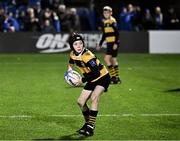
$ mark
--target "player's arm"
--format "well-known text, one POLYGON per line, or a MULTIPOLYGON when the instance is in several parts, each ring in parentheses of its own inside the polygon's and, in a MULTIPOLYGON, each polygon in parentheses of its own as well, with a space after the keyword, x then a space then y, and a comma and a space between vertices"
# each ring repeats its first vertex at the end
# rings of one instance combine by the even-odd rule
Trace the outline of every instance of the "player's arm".
POLYGON ((117 23, 115 21, 112 26, 114 30, 115 40, 115 42, 113 46, 113 50, 117 50, 119 42, 119 32, 117 27, 117 23))
POLYGON ((72 64, 68 64, 68 71, 71 71, 72 70, 74 65, 72 64))
POLYGON ((105 39, 105 34, 103 32, 102 37, 100 41, 98 45, 97 43, 96 50, 99 51, 100 50, 105 39))
POLYGON ((105 33, 103 31, 102 37, 99 43, 99 46, 103 46, 102 45, 105 39, 105 33))
POLYGON ((101 47, 105 39, 104 24, 103 20, 102 19, 101 24, 102 29, 101 29, 103 33, 100 41, 98 45, 100 47, 101 47))
MULTIPOLYGON (((69 71, 73 70, 74 64, 75 63, 73 59, 71 58, 70 57, 68 67, 68 71, 69 71)), ((83 84, 82 83, 82 79, 80 79, 78 83, 77 81, 77 85, 83 84)))
POLYGON ((115 43, 118 44, 119 42, 119 32, 117 27, 117 23, 115 21, 112 25, 112 26, 114 30, 115 38, 116 36, 115 43))
POLYGON ((72 70, 74 65, 74 60, 70 58, 69 61, 68 67, 68 71, 72 70))
POLYGON ((100 71, 98 66, 96 62, 96 58, 94 58, 92 59, 87 62, 87 66, 91 69, 91 72, 84 74, 84 77, 82 79, 83 84, 85 82, 89 82, 99 77, 100 75, 100 71))
POLYGON ((99 51, 100 50, 105 39, 104 26, 103 20, 101 23, 102 25, 101 24, 102 29, 101 29, 103 32, 100 42, 96 45, 96 50, 99 51))

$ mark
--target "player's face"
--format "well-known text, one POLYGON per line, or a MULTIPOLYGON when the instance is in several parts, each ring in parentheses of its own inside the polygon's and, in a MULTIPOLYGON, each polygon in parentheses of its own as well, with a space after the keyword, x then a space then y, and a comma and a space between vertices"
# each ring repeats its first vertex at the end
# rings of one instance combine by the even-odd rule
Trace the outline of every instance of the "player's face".
POLYGON ((74 50, 78 53, 81 53, 83 49, 83 42, 80 40, 76 41, 73 43, 74 50))
POLYGON ((103 11, 103 14, 106 19, 110 18, 111 14, 111 12, 109 11, 103 11))

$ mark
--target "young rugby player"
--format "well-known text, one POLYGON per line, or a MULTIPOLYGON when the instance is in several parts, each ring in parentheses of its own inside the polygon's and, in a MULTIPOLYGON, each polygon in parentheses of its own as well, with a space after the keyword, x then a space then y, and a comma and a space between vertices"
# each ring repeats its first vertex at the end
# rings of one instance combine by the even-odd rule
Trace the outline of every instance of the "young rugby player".
POLYGON ((68 67, 68 71, 72 71, 74 64, 79 68, 83 75, 83 79, 78 82, 81 83, 86 83, 78 99, 77 98, 77 102, 81 110, 85 120, 85 123, 82 128, 77 131, 78 133, 86 136, 90 136, 93 135, 95 127, 96 117, 98 113, 98 107, 99 99, 103 92, 106 92, 110 83, 110 76, 105 66, 102 64, 100 62, 93 53, 86 48, 85 47, 84 41, 81 35, 77 33, 73 33, 70 37, 69 40, 69 44, 72 51, 71 50, 70 57, 68 67), (88 107, 87 102, 90 98, 91 100, 91 105, 92 106, 88 107))
POLYGON ((104 41, 105 40, 107 44, 107 50, 104 59, 107 66, 109 70, 111 77, 111 83, 115 84, 120 83, 121 83, 119 76, 118 72, 119 73, 117 57, 118 53, 119 39, 119 32, 118 32, 116 19, 112 17, 112 8, 108 6, 105 6, 103 9, 103 17, 104 15, 103 24, 103 34, 99 44, 97 45, 96 50, 98 51, 100 50, 102 45, 104 41))

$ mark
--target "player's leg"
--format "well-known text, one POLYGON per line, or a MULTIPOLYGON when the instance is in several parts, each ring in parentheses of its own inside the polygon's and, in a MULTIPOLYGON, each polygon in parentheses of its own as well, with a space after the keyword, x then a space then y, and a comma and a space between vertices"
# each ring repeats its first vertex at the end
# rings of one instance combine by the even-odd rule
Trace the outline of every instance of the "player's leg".
POLYGON ((106 54, 104 59, 106 64, 108 68, 108 70, 110 74, 111 78, 111 82, 112 84, 116 84, 117 83, 116 78, 115 72, 113 64, 112 56, 114 52, 113 47, 114 43, 108 43, 107 45, 107 49, 106 54))
POLYGON ((111 77, 111 78, 115 77, 115 74, 112 62, 112 55, 110 55, 106 54, 104 58, 104 60, 106 64, 111 77))
POLYGON ((115 76, 112 62, 111 58, 112 60, 112 55, 106 54, 104 58, 104 60, 106 64, 111 77, 115 76))
POLYGON ((117 59, 117 57, 112 57, 112 61, 114 70, 115 76, 117 80, 117 83, 121 83, 121 81, 119 75, 119 67, 117 59))
POLYGON ((92 102, 90 111, 89 120, 87 124, 87 127, 85 131, 84 135, 90 136, 93 135, 95 127, 96 118, 98 113, 98 106, 100 95, 104 92, 105 88, 103 86, 97 85, 91 95, 91 100, 92 102))
POLYGON ((113 65, 112 64, 111 60, 112 56, 108 54, 105 54, 104 59, 105 62, 107 66, 113 65))
POLYGON ((89 99, 92 92, 91 90, 87 90, 83 89, 80 95, 77 100, 77 102, 81 110, 85 120, 85 124, 81 127, 83 128, 80 128, 77 132, 81 134, 83 134, 85 131, 87 124, 87 123, 89 120, 89 113, 90 115, 89 109, 86 103, 88 99, 89 99))
POLYGON ((85 120, 87 122, 89 118, 89 109, 86 103, 90 96, 90 94, 93 92, 91 90, 87 90, 83 89, 79 97, 78 96, 77 102, 81 110, 85 120))
POLYGON ((90 98, 91 98, 92 103, 91 106, 91 110, 96 111, 98 110, 98 106, 100 95, 104 92, 105 88, 103 86, 97 85, 92 93, 90 98))
POLYGON ((111 52, 112 44, 107 44, 106 55, 105 53, 104 60, 105 62, 109 69, 110 68, 112 68, 109 66, 113 66, 112 65, 111 57, 112 58, 111 52))
POLYGON ((113 50, 112 51, 112 63, 114 71, 115 77, 114 79, 116 80, 114 81, 116 85, 116 83, 121 83, 121 81, 119 75, 119 69, 117 57, 118 55, 118 48, 117 48, 113 50))

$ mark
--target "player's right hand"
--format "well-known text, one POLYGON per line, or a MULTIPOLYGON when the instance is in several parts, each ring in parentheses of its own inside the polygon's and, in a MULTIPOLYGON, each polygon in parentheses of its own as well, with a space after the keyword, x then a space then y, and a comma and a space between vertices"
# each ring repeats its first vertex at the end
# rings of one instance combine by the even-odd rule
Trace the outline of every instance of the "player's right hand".
POLYGON ((99 51, 101 50, 101 46, 97 44, 96 46, 96 50, 99 51))
POLYGON ((116 50, 118 47, 119 46, 115 43, 113 46, 113 50, 116 50))

